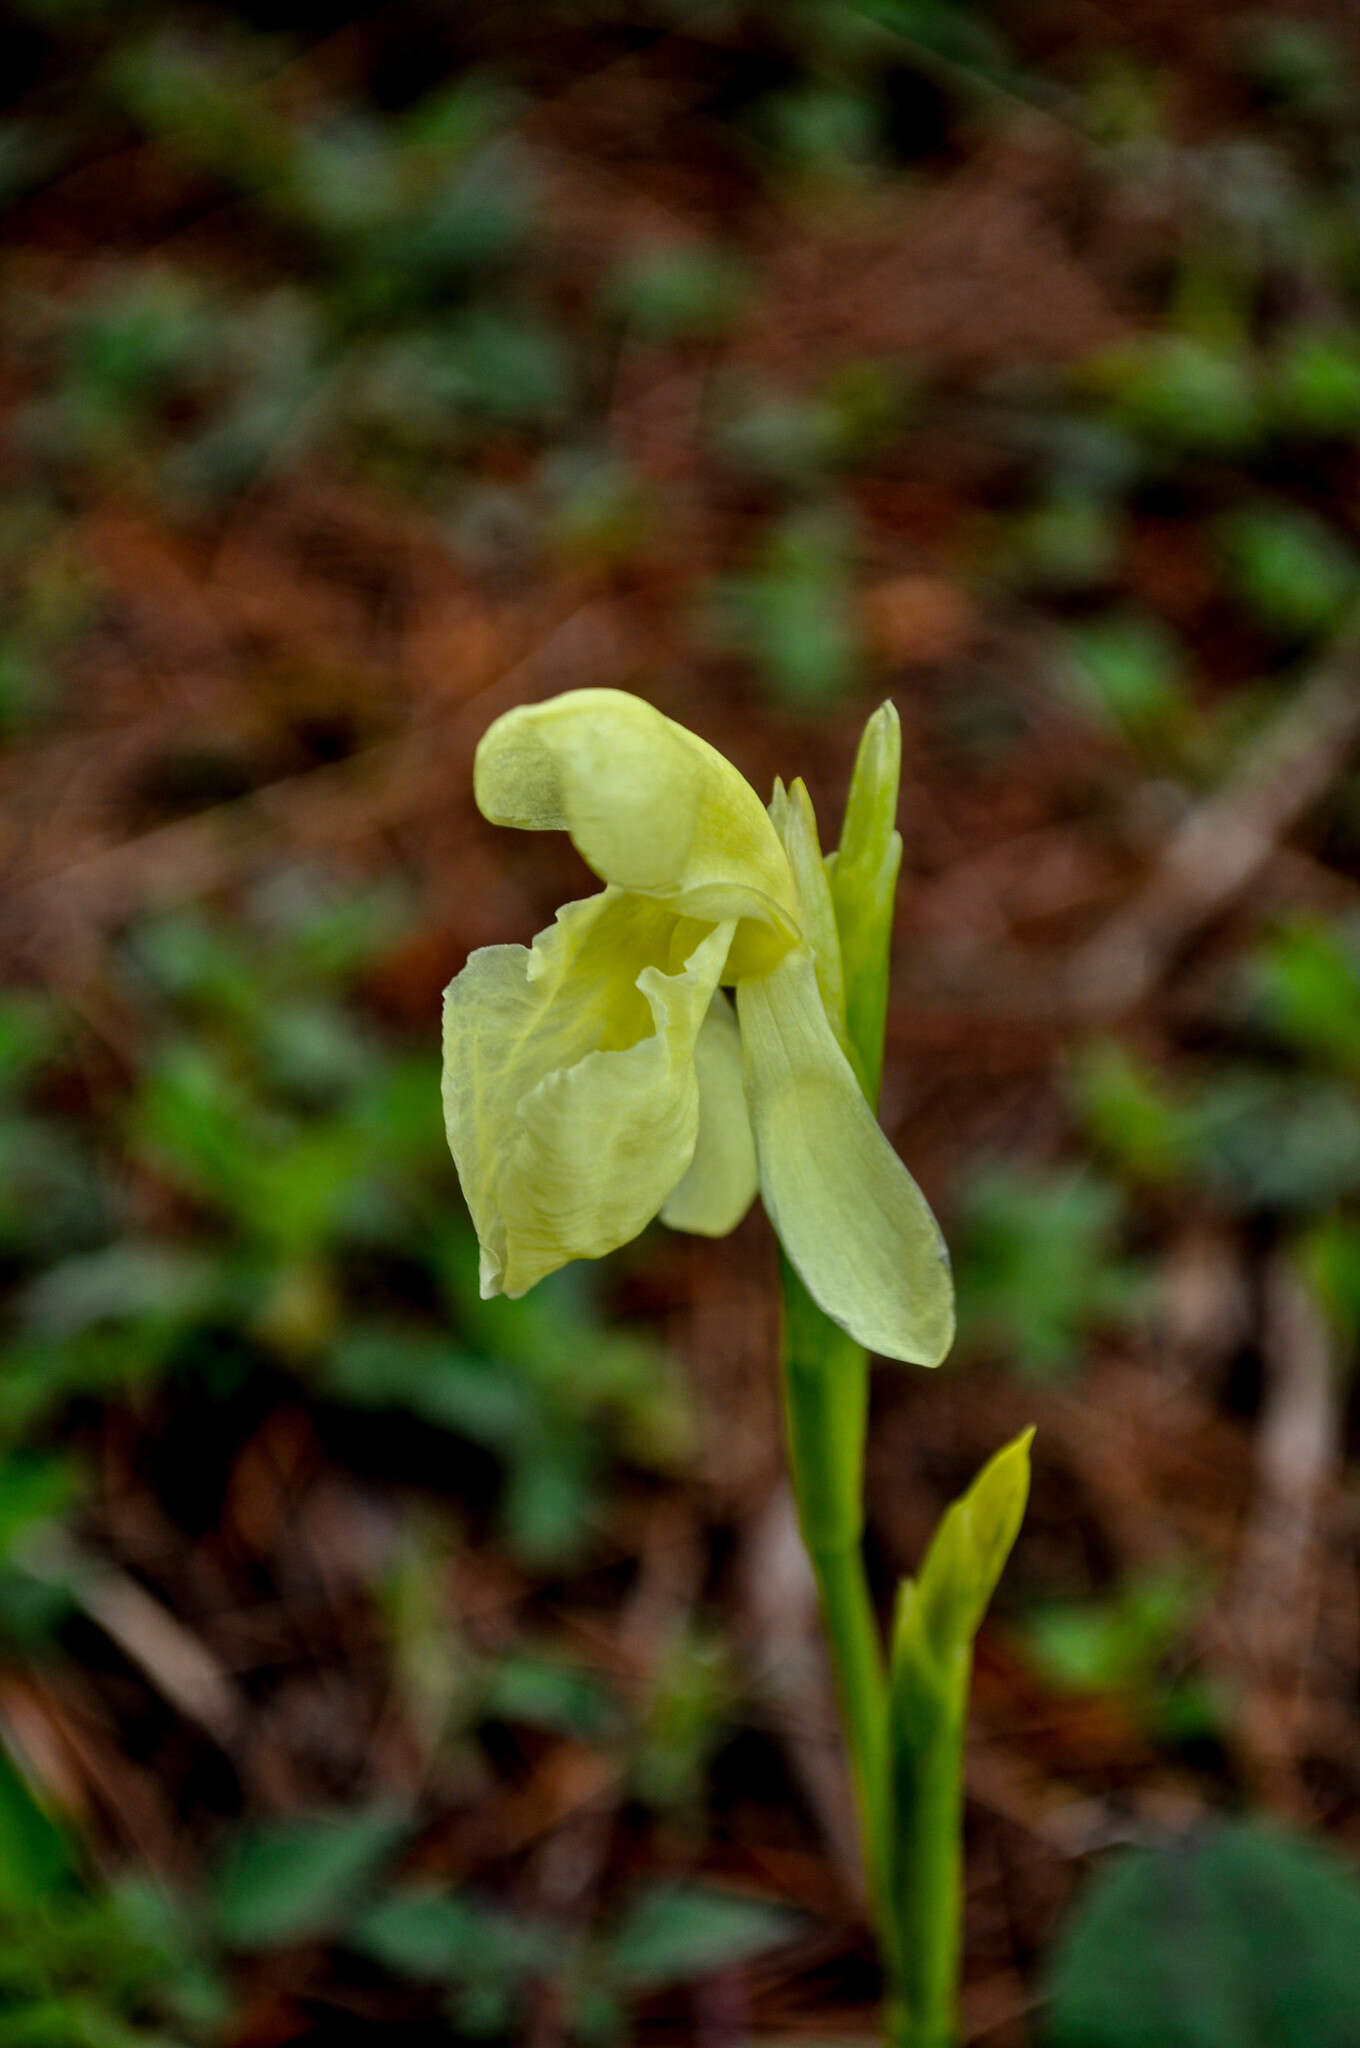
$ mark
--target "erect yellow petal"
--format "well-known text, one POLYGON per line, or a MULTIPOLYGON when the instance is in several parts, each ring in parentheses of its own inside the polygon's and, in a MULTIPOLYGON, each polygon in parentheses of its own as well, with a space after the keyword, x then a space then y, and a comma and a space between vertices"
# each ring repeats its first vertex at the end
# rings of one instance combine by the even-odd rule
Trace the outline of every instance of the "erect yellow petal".
POLYGON ((757 1193, 756 1153, 744 1093, 740 1039, 736 1019, 725 996, 715 995, 695 1046, 695 1061, 699 1086, 699 1127, 693 1162, 660 1211, 662 1221, 674 1229, 710 1236, 725 1236, 740 1221, 757 1193))
POLYGON ((493 823, 535 829, 565 829, 590 867, 607 883, 665 902, 677 913, 708 922, 749 921, 738 942, 741 957, 769 966, 797 933, 796 897, 784 850, 755 791, 723 756, 640 698, 610 689, 581 689, 507 713, 493 723, 479 743, 474 768, 478 807, 493 823))
POLYGON ((779 791, 769 810, 785 848, 795 880, 802 933, 813 954, 819 991, 838 1043, 849 1053, 841 947, 830 885, 823 861, 814 808, 803 778, 796 778, 786 792, 779 791))
POLYGON ((634 1237, 656 1214, 693 1157, 700 1113, 693 1050, 727 956, 733 926, 720 924, 699 940, 677 972, 669 971, 676 920, 657 904, 608 888, 597 897, 566 905, 530 950, 509 945, 476 951, 446 991, 443 1086, 446 1130, 480 1243, 482 1293, 517 1296, 572 1258, 599 1256, 634 1237))
POLYGON ((924 1365, 938 1364, 953 1339, 953 1296, 946 1249, 929 1207, 870 1112, 851 1067, 835 1041, 817 985, 812 955, 801 947, 789 953, 769 974, 740 982, 737 993, 747 1092, 755 1132, 762 1198, 784 1248, 812 1297, 829 1317, 865 1346, 886 1356, 924 1365))

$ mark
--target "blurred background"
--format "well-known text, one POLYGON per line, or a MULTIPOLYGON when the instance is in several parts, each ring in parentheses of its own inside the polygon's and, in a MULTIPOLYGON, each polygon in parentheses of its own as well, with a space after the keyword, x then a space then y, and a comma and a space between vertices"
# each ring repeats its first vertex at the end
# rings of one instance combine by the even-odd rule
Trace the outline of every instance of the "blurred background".
POLYGON ((587 683, 634 689, 723 748, 759 786, 803 772, 832 841, 861 721, 891 694, 904 728, 903 867, 883 1118, 954 1248, 963 1332, 940 1373, 880 1368, 870 1439, 871 1564, 885 1606, 942 1508, 1005 1437, 1038 1423, 1031 1514, 979 1648, 968 1818, 967 2040, 1135 2048, 1182 2038, 1154 2000, 1166 1972, 1209 2014, 1194 2043, 1355 2048, 1360 1792, 1355 1360, 1360 1280, 1360 30, 1352 7, 846 0, 9 1, 0 14, 0 778, 0 2042, 23 2048, 277 2048, 277 2044, 867 2039, 877 1990, 804 1571, 781 1478, 772 1240, 759 1212, 716 1245, 654 1232, 511 1303, 485 1303, 438 1109, 438 997, 473 946, 528 937, 589 882, 566 842, 491 831, 471 805, 472 748, 507 706, 587 683), (1303 2032, 1244 1984, 1286 1982, 1303 2032))

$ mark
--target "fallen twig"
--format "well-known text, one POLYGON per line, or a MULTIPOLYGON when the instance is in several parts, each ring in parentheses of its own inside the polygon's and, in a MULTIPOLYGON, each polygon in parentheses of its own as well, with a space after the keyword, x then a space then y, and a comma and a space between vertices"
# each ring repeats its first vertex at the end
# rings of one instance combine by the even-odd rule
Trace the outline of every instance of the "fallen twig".
POLYGON ((1286 833, 1335 780, 1360 738, 1360 630, 1352 626, 1338 639, 1327 659, 1265 732, 1225 784, 1189 814, 1172 835, 1155 869, 1135 896, 1077 951, 1067 970, 1068 996, 1074 1007, 1088 1016, 1112 1017, 1135 1007, 1159 982, 1178 950, 1201 928, 1223 912, 1260 871, 1286 833))

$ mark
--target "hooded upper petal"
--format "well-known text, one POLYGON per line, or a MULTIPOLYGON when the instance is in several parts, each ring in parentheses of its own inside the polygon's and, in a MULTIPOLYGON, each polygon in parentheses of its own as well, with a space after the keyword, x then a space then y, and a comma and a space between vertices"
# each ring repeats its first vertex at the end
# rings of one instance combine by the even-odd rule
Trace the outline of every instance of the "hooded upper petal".
POLYGON ((496 823, 532 829, 565 829, 592 870, 609 884, 665 902, 675 913, 707 922, 746 921, 738 942, 738 966, 771 963, 798 933, 797 899, 787 857, 760 799, 736 768, 708 744, 629 692, 584 688, 513 710, 495 721, 479 743, 475 765, 475 796, 484 816, 496 823))
POLYGON ((827 1315, 867 1348, 892 1358, 933 1366, 945 1355, 953 1336, 953 1295, 946 1249, 929 1207, 879 1127, 828 1021, 810 952, 798 947, 768 973, 739 983, 737 994, 747 1094, 755 1136, 762 1198, 779 1238, 810 1294, 827 1315))
POLYGON ((727 957, 731 923, 700 934, 683 963, 673 961, 677 920, 654 902, 607 889, 596 897, 567 905, 531 948, 493 947, 474 952, 446 992, 443 1083, 446 1129, 481 1247, 481 1291, 516 1296, 571 1259, 600 1256, 637 1236, 687 1171, 695 1149, 700 1117, 695 1046, 727 957))

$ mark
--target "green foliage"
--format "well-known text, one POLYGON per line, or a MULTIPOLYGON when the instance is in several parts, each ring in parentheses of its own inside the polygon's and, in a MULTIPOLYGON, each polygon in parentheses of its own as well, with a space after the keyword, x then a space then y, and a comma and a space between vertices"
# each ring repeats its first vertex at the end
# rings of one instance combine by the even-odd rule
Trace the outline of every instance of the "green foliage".
POLYGON ((1248 17, 1238 37, 1241 69, 1264 96, 1309 121, 1328 123, 1348 118, 1352 102, 1348 88, 1346 57, 1325 22, 1285 19, 1262 12, 1248 17))
POLYGON ((212 1914, 219 1936, 231 1947, 241 1949, 274 1948, 340 1931, 410 1832, 411 1820, 405 1809, 388 1800, 365 1807, 258 1823, 239 1833, 222 1860, 213 1885, 212 1914))
POLYGON ((607 1939, 607 1972, 615 1984, 635 1993, 703 1978, 734 1967, 789 1941, 798 1930, 797 1917, 762 1900, 695 1886, 674 1884, 656 1886, 637 1894, 607 1939))
POLYGON ((971 0, 854 0, 854 10, 902 38, 906 44, 959 67, 967 75, 995 84, 1013 84, 1013 61, 989 10, 971 0))
POLYGON ((1075 1059, 1070 1078, 1071 1093, 1085 1132, 1097 1147, 1133 1181, 1155 1186, 1180 1179, 1189 1166, 1193 1142, 1192 1122, 1180 1104, 1169 1095, 1161 1078, 1151 1066, 1115 1040, 1091 1042, 1075 1059))
POLYGON ((267 191, 287 179, 294 147, 286 123, 271 110, 259 89, 266 50, 239 37, 228 37, 213 51, 173 34, 155 33, 120 44, 107 70, 107 87, 118 104, 148 133, 172 147, 196 167, 243 192, 267 191))
POLYGON ((448 1164, 437 1115, 437 1067, 382 1039, 350 993, 356 978, 403 927, 405 908, 390 890, 334 892, 299 870, 277 876, 233 928, 186 912, 149 919, 130 933, 122 964, 128 985, 158 1019, 125 1120, 133 1157, 182 1203, 177 1236, 118 1236, 91 1159, 63 1122, 28 1106, 59 1046, 44 1005, 17 994, 0 1007, 0 1154, 13 1162, 0 1212, 0 1246, 23 1270, 11 1325, 0 1347, 0 1627, 30 1647, 62 1623, 70 1604, 60 1574, 29 1572, 23 1546, 66 1511, 74 1486, 68 1466, 34 1447, 74 1400, 136 1400, 169 1373, 225 1389, 265 1364, 302 1372, 328 1402, 403 1414, 491 1454, 501 1468, 500 1517, 507 1540, 524 1560, 557 1567, 581 1555, 597 1526, 599 1497, 621 1458, 669 1470, 689 1454, 693 1420, 671 1361, 652 1343, 601 1324, 587 1275, 566 1276, 523 1304, 480 1302, 472 1235, 450 1200, 448 1164), (346 1272, 361 1249, 373 1274, 416 1271, 423 1304, 399 1318, 351 1300, 346 1272))
POLYGON ((820 175, 839 182, 865 173, 883 162, 885 154, 882 111, 871 92, 826 82, 808 81, 764 96, 753 124, 758 141, 793 171, 820 175))
POLYGON ((94 1311, 82 1321, 147 1361, 193 1354, 197 1330, 225 1317, 258 1345, 314 1372, 327 1397, 357 1407, 401 1411, 492 1452, 506 1469, 502 1511, 507 1539, 526 1560, 559 1561, 581 1554, 610 1451, 665 1467, 688 1452, 691 1420, 671 1365, 649 1342, 601 1327, 585 1276, 564 1275, 521 1303, 480 1301, 472 1234, 434 1190, 447 1173, 437 1116, 437 1073, 426 1058, 387 1053, 334 997, 397 927, 391 901, 278 890, 258 908, 268 935, 229 934, 189 917, 157 921, 135 937, 136 965, 198 1030, 152 1054, 128 1120, 137 1152, 231 1231, 231 1250, 216 1260, 115 1250, 65 1293, 67 1321, 85 1299, 94 1311), (437 1324, 343 1309, 342 1247, 418 1258, 446 1304, 437 1324))
POLYGON ((1000 574, 1007 583, 1050 595, 1092 590, 1106 586, 1115 578, 1124 534, 1120 511, 1091 489, 1066 486, 1048 492, 1039 502, 1012 517, 1003 531, 999 565, 1000 574))
POLYGON ((842 367, 810 397, 795 397, 758 385, 732 381, 721 387, 715 409, 715 442, 719 453, 734 469, 793 491, 813 491, 834 471, 872 459, 890 446, 908 423, 913 409, 913 395, 907 379, 897 367, 866 359, 842 367))
POLYGON ((1308 1057, 1310 1065, 1291 1068, 1227 1058, 1201 1068, 1190 1085, 1172 1090, 1161 1076, 1125 1048, 1107 1041, 1089 1046, 1072 1067, 1072 1096, 1087 1134, 1130 1180, 1148 1185, 1195 1185, 1235 1215, 1268 1212, 1305 1215, 1360 1193, 1360 1115, 1347 1079, 1353 1072, 1360 1021, 1360 986, 1346 935, 1311 922, 1286 925, 1259 948, 1246 978, 1252 1022, 1279 1043, 1308 1057))
POLYGON ((905 1581, 900 1591, 893 1646, 894 1688, 907 1682, 903 1668, 907 1661, 924 1659, 941 1670, 968 1652, 1019 1533, 1029 1492, 1032 1427, 993 1456, 962 1497, 950 1504, 933 1535, 917 1579, 905 1581))
POLYGON ((510 2032, 532 1985, 552 1978, 562 1952, 557 1932, 485 1903, 443 1890, 409 1886, 394 1890, 371 1906, 353 1927, 349 1940, 356 1949, 399 1976, 457 1987, 450 2009, 461 2031, 476 2039, 510 2032))
POLYGON ((796 1917, 761 1901, 701 1887, 676 1884, 641 1891, 614 1926, 581 1945, 563 1937, 562 1930, 508 1912, 485 1901, 426 1887, 403 1886, 378 1901, 357 1922, 350 1937, 353 1947, 400 1975, 453 1987, 450 2011, 460 2029, 475 2037, 500 2036, 513 2030, 532 1985, 555 1983, 563 1994, 571 2038, 582 2041, 619 2032, 621 1999, 704 1978, 738 1966, 790 1939, 800 1927, 796 1917))
POLYGON ((710 1628, 681 1630, 666 1643, 655 1663, 638 1714, 629 1778, 639 1800, 661 1812, 695 1812, 702 1806, 707 1766, 725 1731, 736 1684, 729 1651, 721 1636, 710 1628))
POLYGON ((37 1910, 0 1914, 0 2043, 6 2048, 181 2048, 218 2039, 227 2008, 225 1993, 197 1955, 192 1937, 172 1909, 156 1896, 125 1887, 91 1898, 79 1893, 46 1899, 37 1910))
POLYGON ((963 1496, 948 1507, 930 1543, 917 1578, 900 1582, 893 1630, 888 1683, 888 1768, 885 1794, 887 1841, 886 1921, 895 2014, 891 2037, 911 2048, 931 2048, 954 2037, 962 1936, 962 1815, 964 1750, 974 1638, 1019 1531, 1029 1491, 1031 1428, 994 1455, 963 1496))
POLYGON ((642 247, 619 266, 604 289, 603 310, 645 340, 660 343, 692 343, 717 340, 736 322, 751 288, 745 267, 733 254, 717 246, 700 243, 678 243, 672 246, 642 247))
POLYGON ((1186 1571, 1162 1570, 1131 1578, 1102 1599, 1057 1601, 1034 1609, 1021 1633, 1030 1657, 1046 1681, 1058 1690, 1084 1694, 1120 1695, 1151 1733, 1182 1739, 1189 1733, 1218 1732, 1222 1707, 1201 1684, 1171 1672, 1166 1661, 1184 1639, 1203 1605, 1204 1589, 1186 1571))
POLYGON ((1353 1370, 1353 1361, 1360 1336, 1360 1223, 1353 1216, 1333 1212, 1314 1219, 1300 1234, 1296 1248, 1300 1271, 1330 1320, 1344 1347, 1347 1371, 1353 1370))
POLYGON ((1113 613, 1073 629, 1070 639, 1072 658, 1065 675, 1076 701, 1136 744, 1154 751, 1174 742, 1192 723, 1184 654, 1170 630, 1155 616, 1131 612, 1113 613))
POLYGON ((628 562, 646 551, 659 528, 660 503, 653 489, 628 466, 606 455, 569 449, 556 451, 544 461, 542 479, 553 506, 549 518, 549 538, 568 559, 606 570, 628 562))
POLYGON ((75 1842, 36 1797, 6 1751, 0 1747, 0 2043, 11 2048, 161 2048, 217 2039, 226 2002, 186 1917, 150 1885, 125 1884, 94 1893, 81 1886, 75 1842))
POLYGON ((622 1720, 618 1704, 601 1682, 588 1672, 547 1654, 518 1651, 499 1659, 489 1674, 480 1705, 485 1716, 542 1728, 601 1745, 618 1736, 622 1720))
POLYGON ((958 1294, 965 1342, 1003 1353, 1020 1373, 1044 1379, 1073 1368, 1088 1334, 1102 1326, 1125 1324, 1138 1313, 1146 1294, 1143 1274, 1116 1251, 1124 1207, 1118 1188, 1087 1173, 1050 1177, 995 1167, 978 1174, 964 1192, 958 1262, 958 1294))
POLYGON ((543 428, 561 423, 571 408, 573 373, 566 343, 552 328, 521 313, 510 314, 485 307, 471 310, 438 336, 440 398, 449 406, 501 427, 543 428))
POLYGON ((1337 627, 1357 592, 1357 559, 1332 528, 1315 515, 1287 505, 1262 505, 1229 515, 1221 524, 1219 535, 1225 575, 1229 588, 1260 627, 1288 642, 1306 641, 1337 627))
POLYGON ((1320 1845, 1252 1823, 1210 1825, 1171 1849, 1140 1849, 1121 1856, 1097 1874, 1061 1938, 1050 1968, 1045 2048, 1144 2048, 1153 2041, 1171 2048, 1347 2048, 1360 2034, 1360 1979, 1354 1964, 1360 1949, 1360 1887, 1351 1868, 1320 1845))
POLYGON ((1082 95, 1082 125, 1089 136, 1104 148, 1140 148, 1162 141, 1167 129, 1166 84, 1162 70, 1121 49, 1100 51, 1091 58, 1082 95))
POLYGON ((75 1875, 75 1851, 66 1831, 42 1805, 5 1747, 0 1745, 0 1913, 15 1913, 67 1888, 75 1875))
POLYGON ((810 707, 834 703, 852 687, 857 677, 858 651, 852 616, 848 535, 839 514, 824 508, 811 508, 788 515, 769 530, 751 573, 721 580, 713 590, 713 622, 719 636, 753 663, 775 695, 792 704, 810 707))
POLYGON ((1269 1034, 1306 1059, 1348 1075, 1360 1069, 1360 953, 1350 932, 1313 920, 1296 920, 1284 926, 1257 949, 1247 969, 1253 996, 1269 1034))
POLYGON ((1273 404, 1281 429, 1301 437, 1348 438, 1360 430, 1360 334, 1350 327, 1301 327, 1287 336, 1275 360, 1273 375, 1273 404))
POLYGON ((1242 457, 1254 450, 1263 429, 1263 410, 1254 365, 1241 351, 1187 335, 1160 333, 1139 338, 1085 365, 1079 381, 1104 401, 1113 423, 1166 453, 1242 457))
POLYGON ((1234 1065, 1205 1076, 1194 1104, 1197 1169, 1203 1183, 1232 1211, 1308 1212, 1360 1191, 1360 1109, 1349 1086, 1308 1074, 1280 1074, 1269 1069, 1234 1065))

